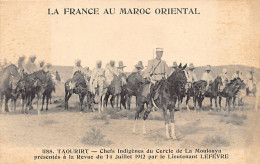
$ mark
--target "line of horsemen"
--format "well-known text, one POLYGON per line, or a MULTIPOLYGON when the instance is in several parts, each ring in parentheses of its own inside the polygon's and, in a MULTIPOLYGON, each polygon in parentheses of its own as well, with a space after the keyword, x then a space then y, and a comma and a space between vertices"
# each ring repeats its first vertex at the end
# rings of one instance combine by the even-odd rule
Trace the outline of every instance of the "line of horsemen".
MULTIPOLYGON (((74 93, 79 94, 82 107, 84 97, 88 95, 85 90, 83 95, 80 95, 79 87, 88 88, 87 92, 94 97, 96 102, 105 100, 107 103, 109 95, 112 95, 111 104, 112 106, 115 97, 119 98, 120 107, 121 109, 121 102, 126 109, 126 100, 130 110, 130 104, 131 96, 137 96, 142 83, 149 83, 149 86, 141 95, 153 100, 158 98, 159 93, 158 86, 162 79, 166 79, 178 69, 183 68, 185 69, 186 82, 183 95, 178 97, 179 102, 182 102, 183 97, 187 96, 186 104, 188 109, 188 99, 191 97, 199 99, 197 100, 200 108, 201 108, 203 99, 209 90, 213 90, 213 83, 216 82, 216 79, 220 79, 219 84, 217 87, 217 93, 218 95, 226 89, 228 85, 236 79, 240 79, 246 86, 238 88, 234 96, 239 96, 241 90, 247 88, 248 91, 255 90, 256 82, 254 79, 254 69, 250 70, 246 77, 243 77, 242 73, 238 68, 231 78, 228 77, 227 69, 224 68, 215 80, 211 72, 211 66, 207 65, 205 70, 200 79, 198 79, 194 70, 196 69, 191 62, 188 67, 179 65, 175 62, 169 67, 163 59, 162 61, 163 52, 163 48, 156 48, 156 58, 148 61, 148 66, 144 68, 142 61, 140 61, 136 64, 134 69, 128 77, 124 71, 125 66, 122 61, 118 61, 118 66, 115 65, 115 61, 110 61, 105 68, 102 68, 102 61, 96 61, 96 67, 91 71, 89 67, 83 68, 79 59, 75 60, 75 66, 74 66, 71 78, 65 83, 65 109, 68 109, 68 101, 70 96, 74 93), (102 85, 102 88, 105 93, 104 99, 100 101, 100 97, 96 97, 101 91, 96 89, 102 85), (74 78, 75 74, 81 74, 85 77, 83 81, 84 85, 80 85, 79 79, 74 78), (117 87, 114 83, 118 83, 119 86, 118 93, 115 94, 117 87), (143 79, 141 80, 136 80, 137 75, 143 79), (125 87, 129 84, 132 83, 132 86, 125 87), (203 97, 200 101, 199 96, 203 97), (195 94, 197 90, 199 94, 195 94)), ((33 74, 38 71, 44 71, 52 79, 61 80, 57 71, 54 73, 52 70, 52 64, 41 61, 38 66, 35 62, 37 56, 31 56, 25 65, 25 57, 23 56, 19 58, 17 66, 21 79, 28 75, 33 74)), ((5 70, 3 69, 9 65, 5 63, 4 65, 0 63, 0 71, 5 70)), ((101 104, 102 109, 105 104, 101 104)), ((196 107, 196 99, 193 99, 195 102, 196 107)), ((150 106, 154 106, 152 102, 150 106)), ((215 98, 215 97, 208 96, 208 97, 215 98)), ((117 101, 117 108, 118 106, 118 99, 117 101)), ((54 84, 53 83, 55 89, 55 82, 54 84)))

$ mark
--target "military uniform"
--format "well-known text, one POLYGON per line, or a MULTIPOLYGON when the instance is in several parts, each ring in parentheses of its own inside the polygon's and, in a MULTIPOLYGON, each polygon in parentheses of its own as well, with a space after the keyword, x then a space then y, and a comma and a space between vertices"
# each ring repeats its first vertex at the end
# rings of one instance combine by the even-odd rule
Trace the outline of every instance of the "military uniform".
MULTIPOLYGON (((161 80, 163 78, 167 78, 167 77, 169 74, 169 69, 165 61, 155 58, 157 59, 150 60, 148 61, 148 65, 145 71, 144 70, 145 77, 147 77, 151 78, 151 81, 154 82, 161 80)), ((157 47, 156 52, 163 52, 163 49, 159 48, 158 49, 157 47)))

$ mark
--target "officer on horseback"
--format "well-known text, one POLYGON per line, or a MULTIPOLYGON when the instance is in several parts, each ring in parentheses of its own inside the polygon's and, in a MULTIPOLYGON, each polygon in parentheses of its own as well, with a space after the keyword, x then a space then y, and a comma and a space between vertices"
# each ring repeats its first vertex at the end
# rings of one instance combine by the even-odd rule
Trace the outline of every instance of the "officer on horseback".
POLYGON ((145 71, 145 77, 149 79, 154 84, 158 81, 162 79, 167 77, 169 68, 164 60, 161 60, 163 53, 163 49, 161 48, 156 48, 156 58, 148 61, 148 65, 145 71))
POLYGON ((36 72, 37 71, 37 67, 35 63, 36 57, 37 56, 34 55, 30 56, 30 57, 26 65, 25 64, 26 72, 26 73, 30 74, 36 72))
POLYGON ((213 78, 210 72, 211 72, 211 67, 212 66, 208 65, 207 66, 204 73, 203 74, 201 78, 201 80, 203 80, 207 82, 206 90, 208 90, 209 84, 213 82, 213 78))
POLYGON ((169 69, 165 61, 163 60, 161 60, 163 53, 163 49, 161 48, 156 48, 156 58, 148 61, 148 65, 144 73, 145 78, 147 78, 151 83, 152 84, 150 88, 152 89, 150 91, 151 95, 155 95, 154 98, 155 99, 156 99, 158 94, 154 93, 156 94, 153 93, 159 81, 164 78, 167 78, 169 71, 169 69))

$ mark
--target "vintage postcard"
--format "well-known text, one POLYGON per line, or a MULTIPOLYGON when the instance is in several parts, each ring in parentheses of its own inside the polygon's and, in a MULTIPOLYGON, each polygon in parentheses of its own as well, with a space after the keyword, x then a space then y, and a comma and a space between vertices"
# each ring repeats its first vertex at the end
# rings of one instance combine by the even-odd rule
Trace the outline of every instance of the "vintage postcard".
POLYGON ((260 163, 260 102, 260 0, 248 0, 198 0, 138 1, 100 0, 96 1, 66 0, 0 0, 0 95, 1 99, 0 122, 0 163, 173 163, 260 163))

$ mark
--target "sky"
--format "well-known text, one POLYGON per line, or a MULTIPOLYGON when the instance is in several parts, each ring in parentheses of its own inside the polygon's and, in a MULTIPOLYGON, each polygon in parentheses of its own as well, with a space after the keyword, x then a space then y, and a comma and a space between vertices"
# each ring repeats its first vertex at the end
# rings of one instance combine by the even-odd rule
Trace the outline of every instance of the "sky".
POLYGON ((44 60, 55 65, 74 66, 74 59, 81 59, 83 66, 95 67, 96 60, 102 60, 104 65, 111 60, 119 61, 122 60, 126 66, 125 71, 131 71, 138 61, 143 61, 144 65, 155 56, 155 49, 159 47, 164 49, 163 59, 170 67, 175 60, 178 63, 194 63, 195 66, 209 65, 220 65, 239 64, 257 67, 259 68, 259 37, 260 35, 258 18, 254 9, 254 5, 250 4, 245 1, 234 2, 230 1, 227 4, 222 1, 176 1, 160 3, 155 1, 151 2, 142 1, 134 3, 122 1, 104 2, 99 1, 93 2, 88 2, 78 1, 73 3, 70 1, 60 1, 58 2, 22 2, 8 2, 2 3, 1 18, 0 48, 1 59, 6 58, 10 61, 15 63, 20 55, 24 55, 28 57, 34 53, 37 57, 37 62, 44 60), (201 15, 117 15, 108 15, 47 15, 47 8, 53 9, 57 8, 61 11, 63 8, 68 6, 74 8, 99 7, 101 12, 108 7, 116 8, 116 11, 122 7, 152 8, 189 7, 193 8, 196 7, 200 11, 201 15))

